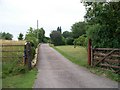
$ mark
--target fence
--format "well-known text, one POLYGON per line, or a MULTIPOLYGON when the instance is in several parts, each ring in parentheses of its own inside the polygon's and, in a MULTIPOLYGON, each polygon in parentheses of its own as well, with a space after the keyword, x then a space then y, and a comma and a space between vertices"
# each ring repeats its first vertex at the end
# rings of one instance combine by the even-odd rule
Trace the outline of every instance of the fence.
POLYGON ((26 42, 25 45, 6 45, 8 44, 4 45, 2 45, 1 44, 2 48, 0 52, 2 52, 2 57, 0 57, 1 58, 2 58, 3 63, 5 59, 7 61, 10 60, 8 61, 15 59, 16 60, 17 59, 20 64, 23 63, 21 64, 27 65, 30 70, 31 68, 31 60, 32 62, 31 53, 31 44, 28 42, 26 42))
POLYGON ((88 55, 89 56, 88 59, 88 64, 94 67, 97 66, 107 69, 111 70, 116 73, 120 73, 120 49, 114 48, 92 48, 91 43, 91 41, 89 41, 89 45, 88 49, 89 47, 88 52, 89 52, 88 55))

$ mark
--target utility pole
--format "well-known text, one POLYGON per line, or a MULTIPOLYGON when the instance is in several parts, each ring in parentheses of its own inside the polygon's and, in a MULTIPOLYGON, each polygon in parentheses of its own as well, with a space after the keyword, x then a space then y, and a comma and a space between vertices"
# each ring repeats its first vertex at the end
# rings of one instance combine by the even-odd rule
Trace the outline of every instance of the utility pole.
POLYGON ((38 19, 37 21, 37 31, 38 29, 38 19))
POLYGON ((38 33, 39 35, 38 30, 38 19, 37 22, 37 34, 38 44, 39 42, 39 36, 38 33))

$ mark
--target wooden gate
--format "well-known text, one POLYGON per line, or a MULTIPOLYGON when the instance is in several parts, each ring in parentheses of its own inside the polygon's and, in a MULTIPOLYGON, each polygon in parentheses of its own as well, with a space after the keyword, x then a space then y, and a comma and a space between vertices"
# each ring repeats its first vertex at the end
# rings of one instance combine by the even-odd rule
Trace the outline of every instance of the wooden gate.
POLYGON ((91 41, 89 38, 88 47, 88 64, 94 67, 96 66, 111 70, 116 73, 119 73, 120 75, 120 48, 92 48, 91 41))
POLYGON ((92 55, 91 60, 92 58, 92 64, 91 62, 92 66, 99 66, 104 68, 109 69, 116 72, 116 73, 120 72, 120 49, 110 48, 92 48, 92 55))
POLYGON ((0 52, 2 53, 2 57, 1 55, 0 58, 1 58, 3 63, 9 62, 13 61, 12 62, 16 60, 18 63, 19 64, 23 64, 29 67, 27 68, 30 69, 31 69, 31 63, 32 59, 31 54, 32 53, 31 46, 30 42, 26 42, 25 44, 17 45, 12 44, 10 45, 6 44, 2 44, 1 47, 1 51, 0 52))

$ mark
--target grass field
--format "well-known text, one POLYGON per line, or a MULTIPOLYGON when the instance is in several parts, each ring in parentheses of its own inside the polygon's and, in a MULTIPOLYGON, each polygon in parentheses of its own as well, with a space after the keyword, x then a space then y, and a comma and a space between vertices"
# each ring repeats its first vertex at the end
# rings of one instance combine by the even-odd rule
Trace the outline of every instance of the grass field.
POLYGON ((3 84, 2 87, 5 88, 32 88, 34 81, 36 77, 37 71, 38 70, 34 69, 28 72, 28 73, 16 75, 14 76, 5 77, 7 78, 3 79, 3 82, 2 80, 3 84))
POLYGON ((1 58, 2 64, 2 76, 1 74, 2 79, 3 83, 2 81, 2 86, 5 88, 14 88, 12 87, 19 88, 31 88, 33 83, 36 76, 37 70, 28 71, 24 65, 23 62, 24 49, 25 41, 20 41, 4 40, 0 40, 0 44, 3 45, 24 45, 22 46, 9 46, 1 47, 1 50, 0 51, 23 51, 21 52, 2 52, 0 57, 3 57, 1 58), (5 57, 16 57, 14 58, 3 58, 5 57))
POLYGON ((83 66, 87 68, 93 73, 95 74, 104 76, 113 80, 118 81, 120 82, 120 77, 119 79, 120 75, 114 73, 110 71, 102 69, 103 68, 96 67, 92 67, 87 65, 87 49, 83 47, 79 47, 81 46, 74 48, 74 46, 54 46, 50 45, 64 56, 74 63, 80 66, 83 66))
POLYGON ((78 47, 74 48, 74 46, 55 46, 57 47, 53 47, 66 57, 74 63, 79 65, 82 66, 87 66, 87 50, 83 47, 78 47))

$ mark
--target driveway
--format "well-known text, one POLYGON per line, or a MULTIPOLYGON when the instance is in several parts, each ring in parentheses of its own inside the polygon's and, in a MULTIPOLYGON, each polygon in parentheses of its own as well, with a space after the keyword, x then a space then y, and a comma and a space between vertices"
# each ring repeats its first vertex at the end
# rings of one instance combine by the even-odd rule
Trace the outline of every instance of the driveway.
POLYGON ((49 44, 42 44, 39 48, 39 54, 37 68, 38 68, 38 72, 37 79, 35 81, 33 88, 118 88, 118 83, 107 78, 100 76, 98 76, 92 73, 88 70, 87 69, 74 64, 59 53, 48 45, 49 44))

